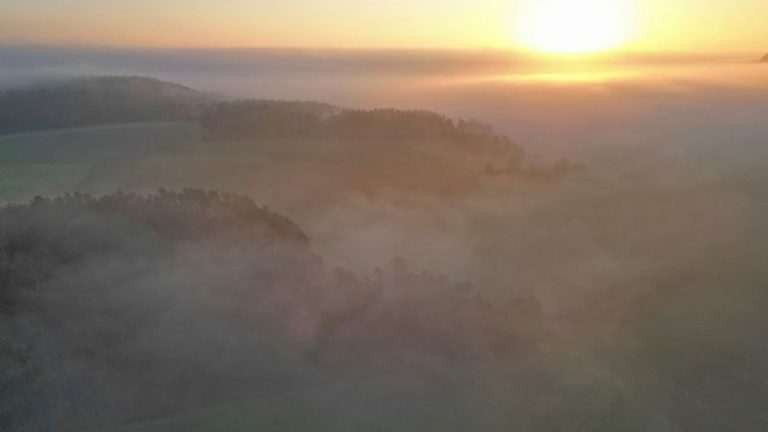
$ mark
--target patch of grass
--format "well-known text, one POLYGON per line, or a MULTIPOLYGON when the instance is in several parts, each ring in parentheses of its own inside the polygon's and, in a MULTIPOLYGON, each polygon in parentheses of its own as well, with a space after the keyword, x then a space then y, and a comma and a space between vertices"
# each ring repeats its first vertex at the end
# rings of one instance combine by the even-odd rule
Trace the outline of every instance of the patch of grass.
POLYGON ((137 162, 146 158, 172 155, 195 147, 200 143, 202 134, 198 125, 184 122, 119 124, 28 133, 0 136, 0 203, 13 203, 26 201, 37 195, 54 195, 81 190, 88 192, 114 189, 121 186, 120 179, 123 172, 137 162))
POLYGON ((0 164, 23 163, 84 162, 90 163, 108 161, 120 161, 161 154, 171 153, 200 142, 201 133, 199 126, 193 123, 175 122, 151 123, 121 124, 9 135, 0 137, 0 164))
POLYGON ((58 195, 63 193, 75 191, 79 183, 83 181, 91 170, 91 163, 50 163, 48 164, 26 164, 0 165, 0 203, 17 203, 27 201, 37 195, 58 195))

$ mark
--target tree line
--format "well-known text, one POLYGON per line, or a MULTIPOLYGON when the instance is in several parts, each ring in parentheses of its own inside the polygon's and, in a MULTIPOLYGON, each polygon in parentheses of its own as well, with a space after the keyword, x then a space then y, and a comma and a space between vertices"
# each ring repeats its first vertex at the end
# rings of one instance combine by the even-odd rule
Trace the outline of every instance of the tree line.
POLYGON ((204 99, 202 95, 186 87, 149 78, 135 77, 114 77, 106 76, 74 79, 69 81, 45 83, 0 92, 0 135, 24 132, 119 123, 128 123, 191 120, 197 115, 197 109, 204 99))
POLYGON ((514 142, 508 137, 495 133, 492 127, 477 121, 455 120, 434 112, 419 110, 378 109, 364 110, 335 108, 327 105, 298 102, 276 101, 244 100, 240 101, 209 104, 202 111, 201 122, 211 140, 235 140, 265 138, 321 138, 443 141, 466 143, 493 143, 503 146, 514 146, 514 142))
POLYGON ((540 331, 537 324, 538 302, 527 296, 512 297, 506 302, 488 300, 469 284, 449 282, 448 278, 410 270, 402 258, 364 277, 343 269, 329 269, 312 250, 310 242, 297 224, 243 196, 192 189, 179 192, 163 191, 149 195, 117 193, 101 197, 75 194, 0 209, 0 376, 0 428, 11 431, 82 430, 88 428, 104 428, 240 397, 259 397, 286 390, 283 383, 300 381, 310 371, 315 377, 422 363, 433 366, 493 361, 513 362, 536 347, 540 331))

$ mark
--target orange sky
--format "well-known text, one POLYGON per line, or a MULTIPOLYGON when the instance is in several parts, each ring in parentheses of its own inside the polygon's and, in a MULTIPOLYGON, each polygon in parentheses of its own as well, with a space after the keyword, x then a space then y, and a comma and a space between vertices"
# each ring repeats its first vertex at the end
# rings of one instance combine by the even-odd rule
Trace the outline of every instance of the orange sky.
MULTIPOLYGON (((0 40, 10 42, 59 43, 143 46, 214 47, 340 47, 441 48, 501 48, 518 46, 513 30, 521 0, 378 0, 282 0, 278 2, 259 0, 123 0, 119 3, 100 0, 60 0, 54 1, 0 0, 0 40)), ((636 27, 625 49, 648 51, 732 52, 739 53, 768 51, 768 27, 764 24, 768 13, 768 0, 626 0, 635 2, 636 27)))

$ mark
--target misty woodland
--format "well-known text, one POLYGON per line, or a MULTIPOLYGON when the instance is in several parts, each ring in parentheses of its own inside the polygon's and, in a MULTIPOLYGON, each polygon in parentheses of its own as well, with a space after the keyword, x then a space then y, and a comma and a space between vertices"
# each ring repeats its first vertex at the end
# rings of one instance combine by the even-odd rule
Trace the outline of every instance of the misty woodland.
MULTIPOLYGON (((329 53, 326 63, 306 52, 234 53, 52 50, 0 46, 19 66, 0 66, 0 430, 11 432, 159 432, 163 431, 380 432, 759 432, 768 430, 767 266, 768 242, 766 93, 758 83, 663 81, 614 84, 539 82, 528 75, 494 81, 469 74, 463 82, 445 78, 462 67, 461 57, 406 53, 329 53), (198 85, 206 91, 160 79, 116 74, 79 76, 80 67, 119 72, 128 66, 198 85), (272 90, 286 97, 264 99, 272 90)), ((468 58, 494 70, 502 59, 479 54, 468 58)), ((767 72, 753 58, 748 74, 767 72)))

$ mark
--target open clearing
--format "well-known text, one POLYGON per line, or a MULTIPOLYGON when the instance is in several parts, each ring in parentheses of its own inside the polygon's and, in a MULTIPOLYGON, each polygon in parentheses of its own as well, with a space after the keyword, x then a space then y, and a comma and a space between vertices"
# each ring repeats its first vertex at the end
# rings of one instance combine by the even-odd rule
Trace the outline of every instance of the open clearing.
POLYGON ((95 172, 118 171, 145 158, 170 154, 197 146, 200 141, 201 134, 198 126, 193 123, 153 123, 123 124, 8 135, 0 137, 0 203, 13 203, 27 201, 37 195, 49 196, 78 191, 78 186, 82 185, 95 172))
POLYGON ((28 200, 37 195, 56 195, 76 191, 77 187, 86 177, 92 168, 90 163, 50 163, 48 164, 26 164, 0 165, 0 203, 15 203, 28 200))

